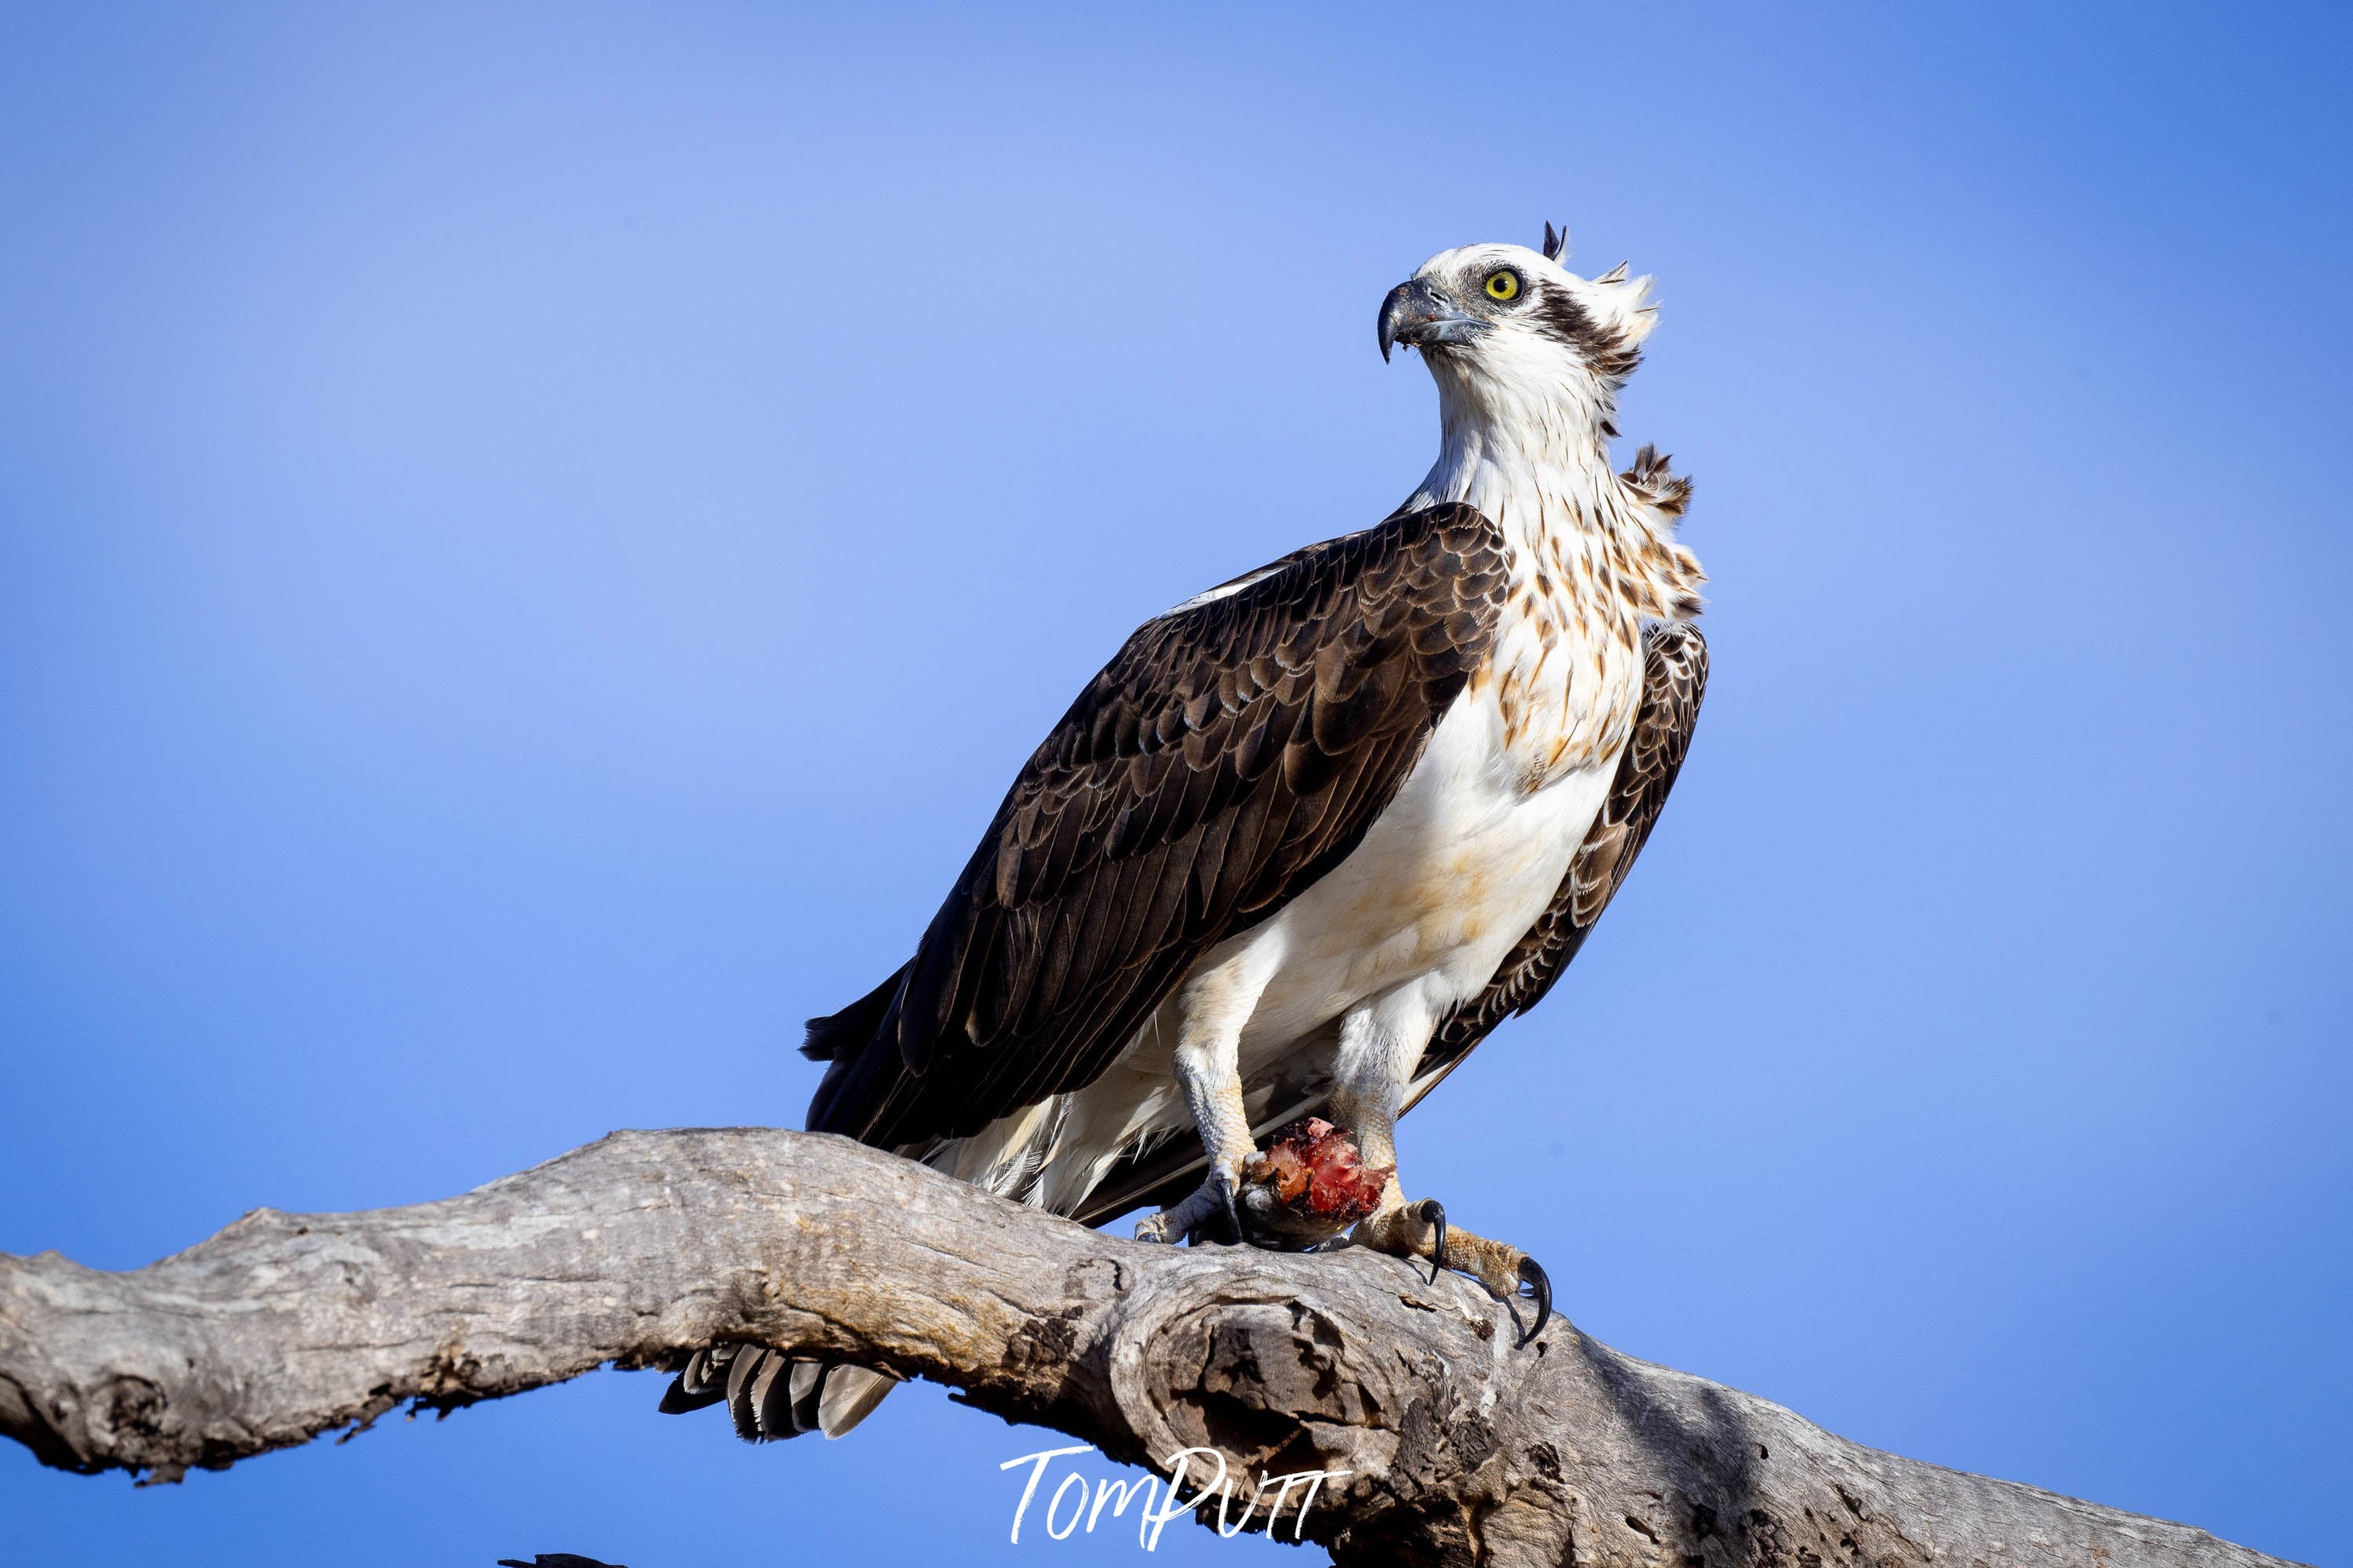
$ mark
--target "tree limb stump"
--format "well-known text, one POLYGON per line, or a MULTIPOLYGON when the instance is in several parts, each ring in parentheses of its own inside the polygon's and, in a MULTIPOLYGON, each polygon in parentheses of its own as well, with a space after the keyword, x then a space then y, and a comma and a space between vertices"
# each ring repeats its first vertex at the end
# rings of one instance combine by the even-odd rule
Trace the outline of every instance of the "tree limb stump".
POLYGON ((622 1133, 443 1202, 344 1215, 299 1215, 256 1209, 200 1245, 133 1272, 92 1271, 56 1253, 0 1258, 0 1429, 53 1467, 170 1479, 369 1423, 405 1402, 444 1409, 564 1381, 606 1364, 649 1367, 726 1340, 847 1359, 947 1384, 981 1409, 1060 1429, 1156 1471, 1180 1448, 1216 1447, 1238 1477, 1335 1469, 1306 1527, 1342 1563, 1578 1564, 1582 1568, 1961 1564, 2127 1568, 2249 1568, 2279 1562, 2189 1528, 1865 1449, 1755 1396, 1619 1354, 1559 1319, 1517 1352, 1513 1308, 1452 1275, 1432 1283, 1405 1262, 1358 1249, 1312 1256, 1155 1247, 1111 1238, 840 1138, 753 1128, 622 1133))

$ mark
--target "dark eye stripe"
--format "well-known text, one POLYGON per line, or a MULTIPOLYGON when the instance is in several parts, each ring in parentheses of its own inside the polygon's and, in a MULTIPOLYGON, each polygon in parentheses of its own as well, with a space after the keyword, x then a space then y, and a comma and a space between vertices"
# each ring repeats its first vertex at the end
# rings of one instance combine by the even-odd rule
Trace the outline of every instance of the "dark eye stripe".
POLYGON ((1598 373, 1622 381, 1639 363, 1640 351, 1595 321, 1566 290, 1547 285, 1538 289, 1527 317, 1540 332, 1574 350, 1598 373))

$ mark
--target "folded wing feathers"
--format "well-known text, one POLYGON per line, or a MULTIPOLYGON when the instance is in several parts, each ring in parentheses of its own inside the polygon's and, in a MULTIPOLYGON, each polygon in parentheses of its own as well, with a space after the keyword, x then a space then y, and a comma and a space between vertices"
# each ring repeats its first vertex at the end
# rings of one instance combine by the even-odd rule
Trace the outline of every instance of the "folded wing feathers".
POLYGON ((1501 542, 1491 523, 1465 506, 1393 518, 1378 528, 1304 550, 1239 591, 1147 624, 1094 680, 1034 755, 908 972, 899 1030, 905 1072, 843 1075, 812 1109, 811 1125, 892 1143, 972 1130, 1036 1097, 1080 1086, 1100 1072, 1201 951, 1279 906, 1355 847, 1484 653, 1504 582, 1501 542), (974 1050, 1027 1058, 1020 1068, 964 1057, 974 1050))

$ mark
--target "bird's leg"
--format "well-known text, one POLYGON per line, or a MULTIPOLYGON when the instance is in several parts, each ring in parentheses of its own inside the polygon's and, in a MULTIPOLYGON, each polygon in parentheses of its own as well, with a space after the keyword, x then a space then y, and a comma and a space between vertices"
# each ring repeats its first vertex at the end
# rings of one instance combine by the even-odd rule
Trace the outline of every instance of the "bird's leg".
POLYGON ((1193 1111, 1208 1160, 1208 1173, 1201 1186, 1174 1207, 1139 1222, 1134 1234, 1138 1239, 1176 1244, 1198 1237, 1233 1243, 1245 1239, 1236 1204, 1240 1171, 1255 1151, 1244 1107, 1239 1074, 1229 1068, 1220 1072, 1215 1060, 1188 1059, 1188 1053, 1180 1047, 1177 1056, 1179 1083, 1193 1111))
MULTIPOLYGON (((1343 1019, 1335 1061, 1335 1081, 1330 1107, 1332 1120, 1350 1131, 1366 1165, 1397 1167, 1395 1125, 1400 1113, 1409 1065, 1398 1065, 1410 1038, 1416 1058, 1430 1029, 1412 1029, 1412 1019, 1395 1016, 1399 1009, 1371 1004, 1356 1007, 1343 1019)), ((1421 1205, 1409 1205, 1402 1197, 1401 1183, 1393 1176, 1382 1194, 1377 1211, 1356 1227, 1354 1240, 1403 1257, 1434 1256, 1435 1232, 1418 1216, 1421 1205)))
POLYGON ((1202 1186, 1176 1205, 1138 1223, 1136 1238, 1175 1244, 1197 1237, 1239 1243, 1247 1238, 1235 1200, 1243 1167, 1257 1152, 1246 1110, 1239 1068, 1240 1036, 1269 975, 1250 973, 1238 963, 1223 965, 1187 983, 1176 1000, 1178 1018, 1173 1071, 1198 1128, 1209 1163, 1202 1186))
MULTIPOLYGON (((1333 1120, 1352 1130, 1366 1165, 1396 1164, 1395 1130, 1411 1073, 1436 1026, 1434 1015, 1388 999, 1357 1010, 1343 1021, 1331 1106, 1333 1120)), ((1441 1268, 1470 1274, 1501 1300, 1527 1301, 1534 1316, 1518 1342, 1525 1345, 1539 1332, 1551 1314, 1551 1288, 1544 1269, 1522 1249, 1451 1226, 1437 1199, 1408 1203, 1398 1180, 1391 1179, 1376 1211, 1355 1227, 1353 1241, 1398 1257, 1430 1260, 1432 1281, 1441 1268)))

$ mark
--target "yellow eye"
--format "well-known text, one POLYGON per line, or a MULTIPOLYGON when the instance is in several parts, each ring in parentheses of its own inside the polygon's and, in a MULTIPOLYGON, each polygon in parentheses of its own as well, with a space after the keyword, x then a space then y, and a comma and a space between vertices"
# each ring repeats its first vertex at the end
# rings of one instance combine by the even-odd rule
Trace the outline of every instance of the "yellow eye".
POLYGON ((1510 301, 1517 298, 1521 291, 1521 280, 1517 274, 1507 269, 1495 271, 1485 280, 1484 289, 1489 297, 1500 301, 1510 301))

